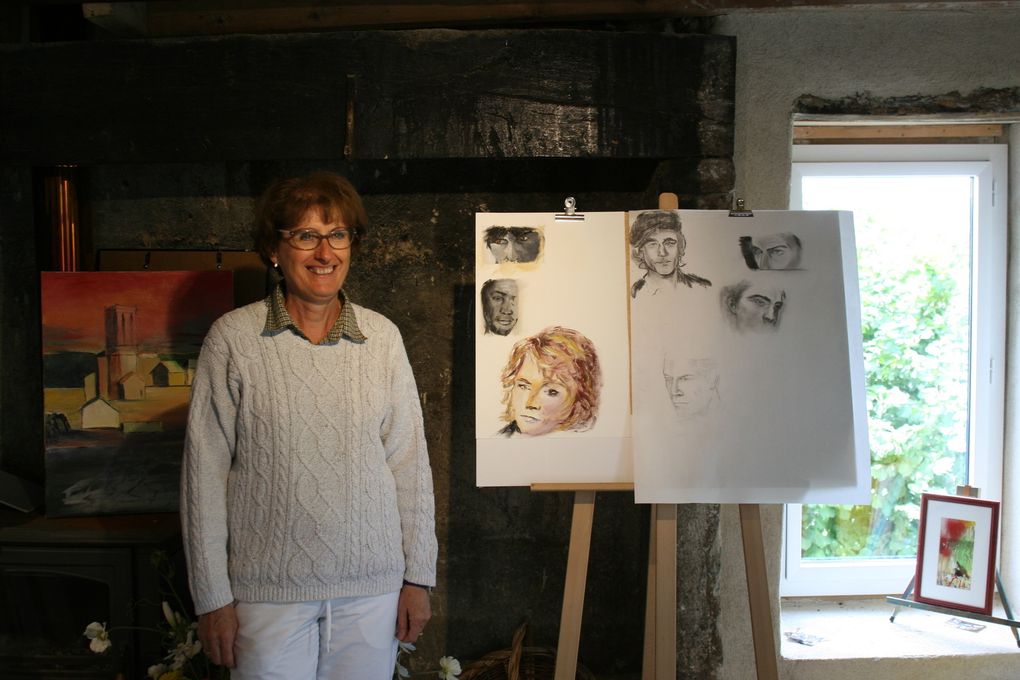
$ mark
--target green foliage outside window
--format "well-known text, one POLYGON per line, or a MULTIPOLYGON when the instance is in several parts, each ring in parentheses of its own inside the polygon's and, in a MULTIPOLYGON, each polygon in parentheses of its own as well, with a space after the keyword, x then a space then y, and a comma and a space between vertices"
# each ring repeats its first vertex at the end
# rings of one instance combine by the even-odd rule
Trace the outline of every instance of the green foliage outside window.
POLYGON ((969 325, 969 255, 955 252, 951 244, 922 256, 903 253, 890 229, 868 219, 866 226, 867 239, 859 237, 858 260, 862 306, 862 326, 871 452, 872 496, 871 505, 803 505, 802 558, 905 557, 916 556, 920 498, 924 491, 950 491, 967 480, 969 325))

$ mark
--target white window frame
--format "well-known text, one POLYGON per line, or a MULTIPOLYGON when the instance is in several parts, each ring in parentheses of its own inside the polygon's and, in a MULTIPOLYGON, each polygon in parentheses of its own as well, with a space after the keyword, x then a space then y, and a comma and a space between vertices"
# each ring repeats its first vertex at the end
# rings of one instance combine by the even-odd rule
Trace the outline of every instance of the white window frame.
MULTIPOLYGON (((794 145, 791 179, 790 209, 802 208, 801 182, 806 175, 858 175, 868 169, 873 174, 927 174, 969 174, 977 180, 976 226, 973 233, 975 258, 972 274, 971 376, 985 376, 971 381, 969 450, 970 484, 979 488, 983 498, 1002 499, 1002 477, 1005 369, 1007 233, 1007 146, 998 144, 866 145, 794 145)), ((856 595, 902 594, 915 571, 915 558, 893 558, 830 560, 801 565, 801 504, 790 504, 785 507, 782 575, 780 581, 781 596, 856 595)))

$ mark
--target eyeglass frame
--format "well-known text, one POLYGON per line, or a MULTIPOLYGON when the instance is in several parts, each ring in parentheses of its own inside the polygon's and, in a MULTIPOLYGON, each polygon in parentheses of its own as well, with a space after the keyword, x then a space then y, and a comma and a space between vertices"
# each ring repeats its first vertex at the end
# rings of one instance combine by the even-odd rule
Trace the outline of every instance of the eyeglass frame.
POLYGON ((339 251, 347 250, 351 248, 356 238, 356 233, 346 227, 332 230, 327 234, 321 234, 312 229, 276 229, 283 235, 283 239, 293 248, 307 252, 316 250, 324 239, 331 249, 339 251), (293 241, 294 237, 300 234, 311 234, 317 239, 315 245, 309 248, 302 248, 293 241), (337 232, 342 232, 347 234, 347 240, 344 246, 338 247, 334 246, 330 241, 330 237, 337 232))

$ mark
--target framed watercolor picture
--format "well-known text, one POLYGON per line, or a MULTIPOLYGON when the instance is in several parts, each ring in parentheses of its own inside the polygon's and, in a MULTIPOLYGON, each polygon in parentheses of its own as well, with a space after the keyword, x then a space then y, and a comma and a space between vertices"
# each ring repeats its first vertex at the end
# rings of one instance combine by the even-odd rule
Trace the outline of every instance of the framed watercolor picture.
POLYGON ((968 497, 922 493, 919 540, 914 597, 916 601, 984 614, 991 615, 995 578, 995 568, 998 528, 999 502, 968 497))

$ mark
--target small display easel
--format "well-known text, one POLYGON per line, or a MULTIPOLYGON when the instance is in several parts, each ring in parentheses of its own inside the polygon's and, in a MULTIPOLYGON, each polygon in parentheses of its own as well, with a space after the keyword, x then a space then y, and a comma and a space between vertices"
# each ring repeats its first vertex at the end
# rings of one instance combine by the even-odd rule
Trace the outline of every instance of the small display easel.
MULTIPOLYGON (((675 504, 653 504, 651 508, 642 680, 651 680, 676 677, 677 510, 675 504)), ((607 483, 573 484, 536 483, 531 485, 532 491, 571 491, 575 494, 554 679, 559 680, 574 680, 576 674, 582 615, 593 523, 596 491, 633 491, 633 483, 607 483)), ((767 581, 759 506, 755 504, 740 504, 739 509, 757 677, 761 680, 778 680, 778 667, 767 581)), ((659 196, 659 210, 678 209, 678 197, 671 192, 659 196)), ((574 198, 567 198, 565 213, 556 219, 578 219, 574 198)), ((752 212, 744 210, 743 201, 738 201, 738 213, 730 216, 751 216, 752 212)))
MULTIPOLYGON (((891 596, 886 596, 886 602, 895 606, 889 622, 894 622, 901 607, 913 608, 1002 625, 1010 627, 1013 636, 1020 648, 1020 621, 1014 617, 1001 577, 1000 572, 996 568, 995 573, 995 585, 1006 617, 1001 617, 963 610, 947 606, 938 605, 917 601, 911 597, 915 587, 916 576, 912 576, 901 597, 891 596)), ((957 495, 965 496, 978 497, 978 489, 967 485, 957 487, 957 495)))

